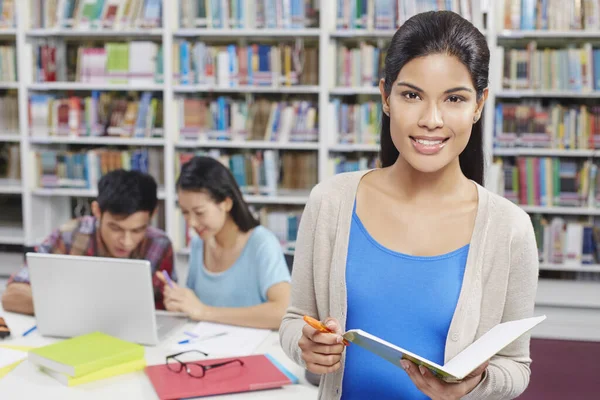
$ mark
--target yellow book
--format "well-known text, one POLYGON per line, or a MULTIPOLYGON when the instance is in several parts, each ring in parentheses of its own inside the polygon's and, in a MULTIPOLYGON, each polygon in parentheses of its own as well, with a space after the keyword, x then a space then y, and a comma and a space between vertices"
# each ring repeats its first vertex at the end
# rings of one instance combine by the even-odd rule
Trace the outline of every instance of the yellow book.
POLYGON ((62 341, 46 346, 30 350, 28 354, 28 360, 39 366, 75 377, 80 377, 111 366, 118 365, 143 358, 145 352, 142 346, 122 340, 100 332, 94 332, 62 341))
POLYGON ((146 365, 145 358, 140 359, 109 367, 78 377, 71 377, 65 374, 41 367, 41 370, 54 378, 66 386, 74 386, 125 374, 136 372, 144 369, 146 365))

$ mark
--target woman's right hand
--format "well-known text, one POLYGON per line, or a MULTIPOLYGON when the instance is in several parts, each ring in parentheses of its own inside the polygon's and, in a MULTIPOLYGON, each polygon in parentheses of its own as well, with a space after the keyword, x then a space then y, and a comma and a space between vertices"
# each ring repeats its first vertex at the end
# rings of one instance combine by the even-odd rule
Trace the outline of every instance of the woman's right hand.
POLYGON ((333 318, 329 318, 324 321, 325 325, 336 333, 326 333, 320 332, 307 324, 302 328, 302 336, 299 341, 298 345, 302 351, 302 358, 306 364, 306 368, 311 372, 317 374, 324 374, 337 371, 341 366, 341 355, 345 347, 342 342, 342 333, 338 321, 333 318))

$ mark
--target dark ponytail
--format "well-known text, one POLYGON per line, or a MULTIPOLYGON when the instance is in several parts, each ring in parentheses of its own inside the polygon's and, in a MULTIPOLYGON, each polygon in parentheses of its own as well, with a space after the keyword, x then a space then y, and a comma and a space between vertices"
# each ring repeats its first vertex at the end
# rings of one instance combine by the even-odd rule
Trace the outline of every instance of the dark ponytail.
MULTIPOLYGON (((397 31, 394 35, 388 49, 384 67, 385 89, 386 94, 391 93, 392 85, 404 65, 413 59, 433 54, 447 54, 457 57, 467 68, 470 72, 477 96, 477 100, 481 99, 484 89, 488 86, 489 64, 490 54, 485 37, 476 27, 456 13, 448 11, 432 11, 415 15, 406 21, 397 31)), ((473 125, 469 142, 459 157, 460 167, 465 176, 483 186, 484 168, 483 139, 482 119, 473 125)), ((399 156, 399 152, 392 142, 390 130, 390 118, 382 112, 382 121, 380 137, 380 151, 381 167, 387 167, 393 165, 399 156)))

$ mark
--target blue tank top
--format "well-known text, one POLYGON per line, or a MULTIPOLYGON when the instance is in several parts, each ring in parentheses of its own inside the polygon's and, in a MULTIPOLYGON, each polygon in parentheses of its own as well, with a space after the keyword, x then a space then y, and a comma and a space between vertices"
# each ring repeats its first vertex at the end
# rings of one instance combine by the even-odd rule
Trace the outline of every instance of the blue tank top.
MULTIPOLYGON (((357 215, 355 206, 352 218, 347 257, 346 274, 347 296, 347 318, 346 329, 361 329, 440 364, 444 364, 445 343, 462 285, 469 245, 446 254, 428 257, 407 255, 393 251, 379 244, 367 231, 357 215)), ((347 350, 342 389, 342 400, 385 399, 429 399, 419 391, 402 369, 379 357, 357 346, 350 345, 347 350)))

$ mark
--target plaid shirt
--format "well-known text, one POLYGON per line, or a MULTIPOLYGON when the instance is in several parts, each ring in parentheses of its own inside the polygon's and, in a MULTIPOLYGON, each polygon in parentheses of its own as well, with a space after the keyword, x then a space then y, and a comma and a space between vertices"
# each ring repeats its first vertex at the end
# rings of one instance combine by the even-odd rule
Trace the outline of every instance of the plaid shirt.
MULTIPOLYGON (((105 257, 111 257, 100 236, 96 218, 92 216, 85 216, 80 218, 69 221, 53 232, 36 248, 36 252, 41 253, 105 257)), ((162 282, 154 275, 156 271, 164 270, 168 272, 172 279, 176 282, 177 278, 174 266, 172 245, 165 232, 153 227, 148 227, 145 237, 138 247, 131 254, 130 259, 147 259, 151 264, 156 309, 164 309, 162 298, 162 282)), ((29 272, 26 266, 10 278, 8 284, 14 282, 29 283, 29 272)))

